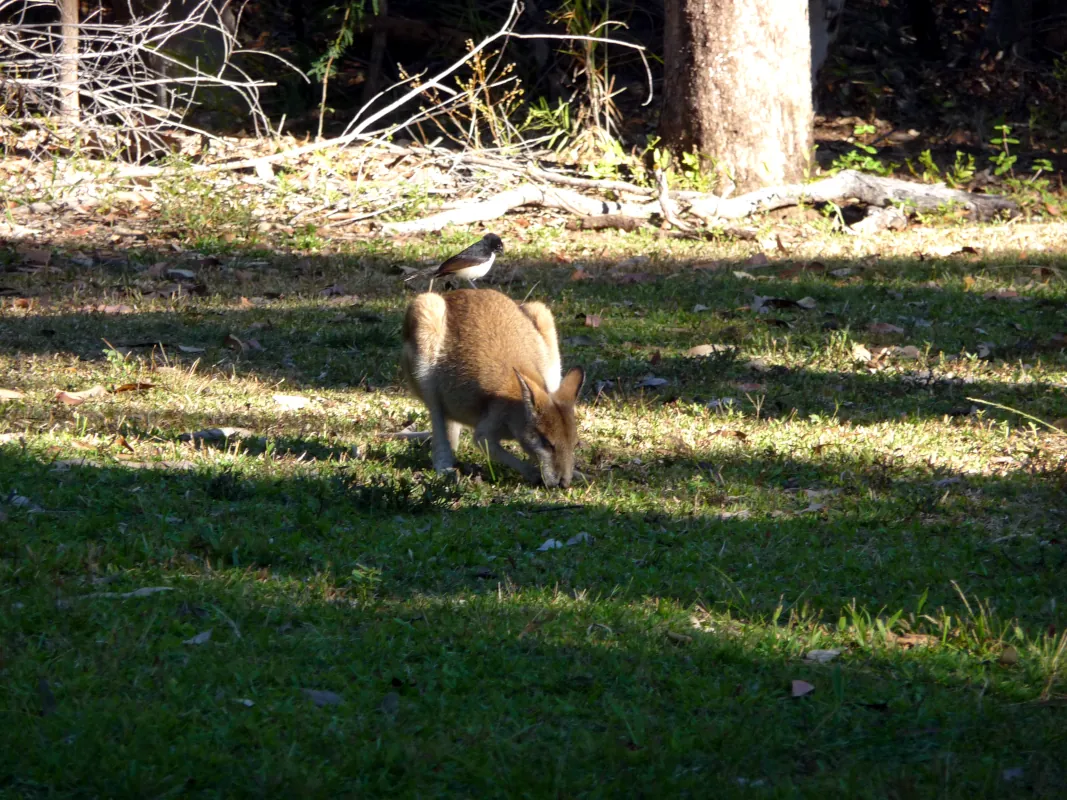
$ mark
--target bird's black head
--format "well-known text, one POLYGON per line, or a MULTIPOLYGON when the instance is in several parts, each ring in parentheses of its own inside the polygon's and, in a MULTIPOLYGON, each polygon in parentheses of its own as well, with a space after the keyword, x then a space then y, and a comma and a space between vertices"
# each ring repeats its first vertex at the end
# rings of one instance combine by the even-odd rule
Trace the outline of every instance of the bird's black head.
POLYGON ((490 233, 483 238, 483 242, 489 246, 492 253, 500 253, 504 252, 504 247, 501 239, 498 235, 490 233))

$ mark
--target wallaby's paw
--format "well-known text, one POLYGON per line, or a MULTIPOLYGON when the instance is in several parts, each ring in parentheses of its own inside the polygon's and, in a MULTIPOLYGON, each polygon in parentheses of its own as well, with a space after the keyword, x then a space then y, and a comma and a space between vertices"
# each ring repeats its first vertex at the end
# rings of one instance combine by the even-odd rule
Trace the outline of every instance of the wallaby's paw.
POLYGON ((453 466, 451 467, 435 468, 436 473, 450 482, 454 483, 458 482, 460 475, 459 470, 453 466))

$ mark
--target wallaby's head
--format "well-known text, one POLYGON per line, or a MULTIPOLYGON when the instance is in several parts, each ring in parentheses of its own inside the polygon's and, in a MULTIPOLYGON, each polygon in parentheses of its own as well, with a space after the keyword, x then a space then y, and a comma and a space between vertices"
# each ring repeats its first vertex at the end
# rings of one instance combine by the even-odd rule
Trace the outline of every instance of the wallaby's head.
POLYGON ((548 487, 569 488, 573 478, 577 435, 574 407, 584 380, 584 371, 576 366, 565 375, 558 389, 552 394, 529 382, 516 369, 516 374, 521 387, 526 423, 523 437, 520 442, 524 449, 537 460, 543 482, 548 487))

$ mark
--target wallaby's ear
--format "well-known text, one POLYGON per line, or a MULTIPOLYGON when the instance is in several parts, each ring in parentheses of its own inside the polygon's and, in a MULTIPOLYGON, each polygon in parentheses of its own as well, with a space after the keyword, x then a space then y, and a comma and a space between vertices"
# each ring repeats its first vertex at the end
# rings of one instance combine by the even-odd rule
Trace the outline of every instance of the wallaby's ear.
POLYGON ((527 381, 523 376, 518 369, 513 369, 519 382, 523 399, 523 403, 528 420, 532 420, 536 418, 538 413, 533 390, 527 381))
POLYGON ((571 404, 575 403, 578 395, 584 383, 585 376, 584 371, 581 367, 573 367, 563 378, 559 388, 555 394, 558 401, 571 404))

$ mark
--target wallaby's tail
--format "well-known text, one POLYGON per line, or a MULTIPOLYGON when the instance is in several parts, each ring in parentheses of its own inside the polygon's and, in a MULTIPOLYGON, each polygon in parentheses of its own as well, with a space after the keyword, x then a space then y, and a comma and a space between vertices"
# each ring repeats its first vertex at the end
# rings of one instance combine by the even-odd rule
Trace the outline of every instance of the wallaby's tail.
POLYGON ((439 294, 425 293, 419 295, 409 304, 402 327, 403 349, 401 361, 403 371, 411 388, 421 394, 420 385, 435 364, 444 343, 447 325, 447 309, 445 301, 439 294))
POLYGON ((520 310, 531 320, 544 341, 548 358, 543 377, 546 388, 550 393, 554 392, 559 388, 561 380, 561 364, 556 329, 553 316, 548 308, 542 303, 535 301, 525 303, 519 306, 520 310))

